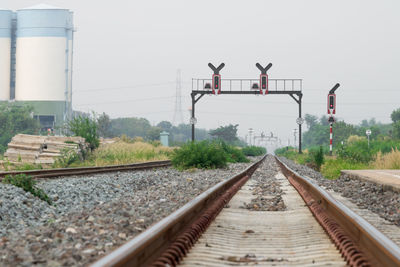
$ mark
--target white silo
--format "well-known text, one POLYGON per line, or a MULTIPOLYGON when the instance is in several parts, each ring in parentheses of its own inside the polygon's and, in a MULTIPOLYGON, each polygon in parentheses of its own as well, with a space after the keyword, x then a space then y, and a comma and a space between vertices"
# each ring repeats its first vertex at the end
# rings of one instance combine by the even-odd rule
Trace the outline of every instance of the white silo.
POLYGON ((11 36, 12 20, 12 16, 13 12, 9 10, 0 9, 0 101, 6 101, 10 99, 10 75, 11 61, 10 63, 11 57, 11 36))
POLYGON ((70 70, 72 58, 72 34, 69 34, 73 27, 71 12, 67 9, 63 9, 43 4, 23 9, 17 11, 16 56, 16 76, 15 99, 18 101, 28 102, 34 106, 36 115, 38 119, 44 127, 50 127, 63 121, 67 115, 70 106, 69 99, 72 75, 70 70))
POLYGON ((68 51, 68 67, 67 65, 68 71, 68 75, 67 79, 68 87, 68 109, 69 117, 73 116, 72 115, 72 80, 73 60, 73 39, 74 35, 73 16, 73 12, 69 12, 69 16, 67 29, 68 51))

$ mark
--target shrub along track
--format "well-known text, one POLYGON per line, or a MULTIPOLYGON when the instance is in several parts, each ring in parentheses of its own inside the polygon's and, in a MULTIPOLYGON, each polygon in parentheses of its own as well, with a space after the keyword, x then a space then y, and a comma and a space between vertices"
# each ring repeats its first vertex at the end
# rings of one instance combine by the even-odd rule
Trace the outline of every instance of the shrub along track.
MULTIPOLYGON (((143 266, 152 264, 156 266, 172 266, 179 263, 225 205, 230 210, 230 205, 226 205, 232 197, 246 182, 261 162, 256 163, 240 174, 213 187, 197 197, 186 205, 121 247, 97 262, 92 266, 143 266)), ((400 266, 400 248, 374 228, 363 219, 334 199, 311 180, 301 176, 291 170, 284 164, 278 161, 283 173, 300 194, 304 201, 327 234, 350 266, 400 266)), ((209 248, 215 253, 220 253, 219 264, 250 264, 279 264, 286 265, 293 264, 283 249, 281 254, 287 256, 279 257, 279 253, 275 253, 274 257, 258 257, 250 251, 244 256, 242 250, 238 251, 239 255, 232 255, 228 257, 221 253, 230 238, 226 238, 222 247, 214 247, 206 242, 200 240, 200 246, 209 248)), ((258 217, 256 223, 251 224, 254 229, 231 231, 225 229, 230 227, 225 224, 218 226, 219 217, 216 222, 211 226, 210 231, 220 232, 215 235, 224 237, 232 232, 248 235, 248 244, 263 241, 260 237, 252 240, 251 233, 257 238, 257 231, 262 231, 262 227, 257 226, 257 221, 265 223, 265 228, 272 227, 263 219, 258 217)), ((312 238, 305 238, 307 236, 312 236, 310 232, 301 234, 301 230, 305 230, 304 224, 287 228, 296 230, 298 234, 297 238, 303 238, 311 242, 317 242, 312 238)), ((206 261, 213 257, 204 255, 197 264, 209 265, 214 264, 219 265, 214 261, 206 261)), ((303 243, 298 252, 308 253, 307 245, 313 247, 314 243, 303 243)), ((246 226, 250 219, 235 214, 236 219, 246 226)), ((336 262, 337 258, 330 253, 325 259, 325 263, 336 262)), ((315 248, 311 252, 317 253, 316 258, 325 252, 315 248)), ((185 258, 183 263, 193 264, 189 252, 189 258, 185 258)), ((263 242, 269 244, 275 251, 279 248, 272 242, 263 242)), ((290 224, 290 219, 286 222, 274 222, 278 224, 290 224)), ((320 245, 324 248, 332 252, 332 247, 320 245)), ((292 240, 293 243, 302 243, 302 239, 292 240)), ((234 200, 231 205, 238 207, 234 200)), ((242 207, 246 214, 250 211, 242 207)), ((257 244, 254 248, 258 248, 262 243, 257 244)), ((230 252, 235 249, 227 247, 230 252)), ((319 232, 317 239, 322 238, 319 232)), ((288 235, 288 239, 295 238, 288 235)), ((295 201, 299 207, 299 201, 295 201)), ((286 232, 280 235, 286 236, 286 232)), ((210 235, 206 233, 205 238, 210 235)), ((199 250, 195 247, 194 251, 199 250)), ((324 262, 323 258, 320 263, 324 262)))

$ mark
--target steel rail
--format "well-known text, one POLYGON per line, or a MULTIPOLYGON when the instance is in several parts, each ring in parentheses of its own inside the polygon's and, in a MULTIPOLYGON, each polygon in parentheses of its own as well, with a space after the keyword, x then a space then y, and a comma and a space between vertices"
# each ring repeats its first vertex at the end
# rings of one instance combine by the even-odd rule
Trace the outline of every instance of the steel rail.
POLYGON ((32 176, 34 178, 51 178, 63 176, 79 175, 100 173, 109 172, 122 171, 137 170, 155 168, 171 166, 171 162, 168 160, 164 161, 156 161, 140 163, 129 164, 119 165, 113 165, 103 166, 68 168, 46 169, 37 170, 21 171, 12 171, 0 172, 0 181, 7 175, 11 175, 24 174, 32 176))
POLYGON ((392 241, 384 235, 364 219, 335 199, 327 192, 317 185, 315 181, 303 176, 292 170, 285 164, 276 157, 277 162, 281 167, 284 174, 300 193, 314 215, 345 257, 349 265, 354 266, 400 266, 400 248, 392 241), (323 213, 328 214, 322 220, 318 219, 319 213, 323 213), (366 258, 369 263, 363 263, 361 258, 366 258), (357 256, 356 249, 361 250, 357 256), (339 233, 339 237, 334 235, 339 233), (348 241, 347 237, 351 238, 348 241), (345 250, 350 249, 350 251, 345 250))
POLYGON ((235 193, 229 192, 234 186, 238 187, 246 181, 253 173, 265 158, 265 155, 261 160, 253 164, 244 171, 237 175, 221 182, 207 190, 189 202, 185 205, 134 238, 90 266, 94 267, 115 266, 147 266, 151 264, 167 251, 176 250, 181 255, 186 253, 186 248, 181 247, 184 245, 191 246, 192 242, 188 236, 192 234, 198 238, 200 234, 196 230, 205 230, 204 223, 204 217, 213 217, 206 211, 215 206, 216 202, 222 197, 222 207, 219 203, 221 210, 228 200, 223 196, 228 192, 232 195, 235 193), (186 245, 181 243, 170 249, 170 245, 178 241, 183 241, 186 245), (202 223, 197 224, 198 220, 202 223))

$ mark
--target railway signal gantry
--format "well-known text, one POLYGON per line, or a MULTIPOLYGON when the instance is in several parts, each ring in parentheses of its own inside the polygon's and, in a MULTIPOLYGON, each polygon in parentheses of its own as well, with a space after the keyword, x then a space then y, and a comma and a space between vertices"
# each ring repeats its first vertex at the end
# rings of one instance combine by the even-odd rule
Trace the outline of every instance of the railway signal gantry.
POLYGON ((191 94, 192 104, 191 116, 192 132, 192 141, 195 141, 195 122, 197 122, 195 115, 195 104, 205 95, 276 95, 289 95, 298 105, 298 117, 296 121, 298 125, 299 131, 298 139, 299 153, 302 153, 301 137, 302 133, 302 84, 302 79, 269 79, 267 72, 272 66, 271 62, 265 67, 258 63, 255 65, 261 72, 259 79, 222 79, 219 71, 226 65, 222 63, 217 67, 210 63, 208 65, 213 71, 212 79, 202 79, 192 78, 192 90, 191 94))

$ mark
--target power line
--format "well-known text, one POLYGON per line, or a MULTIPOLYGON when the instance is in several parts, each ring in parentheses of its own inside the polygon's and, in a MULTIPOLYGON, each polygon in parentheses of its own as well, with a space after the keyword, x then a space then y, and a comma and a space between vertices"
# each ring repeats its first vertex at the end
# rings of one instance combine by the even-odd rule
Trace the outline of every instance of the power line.
MULTIPOLYGON (((215 115, 215 114, 231 116, 244 116, 255 117, 253 116, 262 117, 266 117, 285 118, 297 118, 297 116, 296 114, 290 115, 280 115, 261 113, 257 112, 251 113, 229 113, 217 111, 202 111, 200 110, 196 112, 201 115, 202 114, 211 114, 215 115)), ((361 118, 365 119, 365 116, 346 116, 346 118, 361 118)), ((371 118, 388 118, 391 116, 371 116, 371 118)), ((324 115, 326 114, 321 114, 324 115)))
MULTIPOLYGON (((395 104, 400 105, 399 102, 348 102, 342 103, 341 101, 340 105, 384 105, 395 104)), ((262 102, 250 103, 253 104, 264 104, 262 105, 269 104, 288 104, 292 105, 293 103, 294 102, 278 101, 270 101, 260 103, 262 102)), ((208 101, 227 102, 244 103, 245 101, 236 99, 238 100, 233 99, 229 100, 223 99, 217 99, 213 98, 215 99, 211 99, 208 101)), ((326 106, 326 102, 311 102, 303 101, 302 104, 322 105, 326 106)))
POLYGON ((146 101, 160 99, 168 99, 175 98, 175 96, 167 96, 165 97, 153 97, 149 98, 133 99, 129 100, 113 101, 104 102, 96 103, 91 103, 83 104, 73 105, 76 106, 84 106, 99 105, 103 105, 119 103, 128 103, 133 102, 146 101))
POLYGON ((166 110, 162 111, 156 111, 152 112, 140 113, 130 114, 126 115, 128 114, 123 114, 123 116, 117 116, 120 118, 130 116, 140 116, 152 114, 168 113, 171 113, 175 111, 173 110, 166 110))
POLYGON ((158 83, 150 84, 146 84, 127 86, 116 87, 102 88, 92 89, 82 90, 78 90, 73 92, 76 93, 84 93, 91 92, 106 91, 110 91, 128 89, 136 89, 146 87, 153 87, 170 84, 176 83, 174 82, 169 81, 169 82, 158 83))

